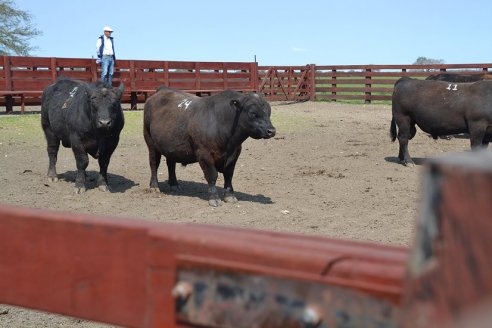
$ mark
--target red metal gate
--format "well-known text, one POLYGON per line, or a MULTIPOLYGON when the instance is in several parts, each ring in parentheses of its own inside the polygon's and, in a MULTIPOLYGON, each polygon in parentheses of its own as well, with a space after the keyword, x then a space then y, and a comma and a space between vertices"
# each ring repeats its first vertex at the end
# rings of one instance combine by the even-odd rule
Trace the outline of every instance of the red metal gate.
POLYGON ((314 100, 315 94, 314 76, 315 72, 315 65, 308 65, 304 66, 288 66, 258 67, 260 82, 258 88, 258 92, 262 93, 271 101, 291 101, 314 100))

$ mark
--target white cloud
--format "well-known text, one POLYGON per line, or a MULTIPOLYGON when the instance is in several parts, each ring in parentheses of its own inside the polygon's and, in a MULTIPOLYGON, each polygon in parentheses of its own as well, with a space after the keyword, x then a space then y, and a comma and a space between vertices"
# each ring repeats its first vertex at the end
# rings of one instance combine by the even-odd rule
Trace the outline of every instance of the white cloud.
POLYGON ((309 49, 296 47, 291 47, 291 51, 296 52, 307 52, 308 50, 309 49))

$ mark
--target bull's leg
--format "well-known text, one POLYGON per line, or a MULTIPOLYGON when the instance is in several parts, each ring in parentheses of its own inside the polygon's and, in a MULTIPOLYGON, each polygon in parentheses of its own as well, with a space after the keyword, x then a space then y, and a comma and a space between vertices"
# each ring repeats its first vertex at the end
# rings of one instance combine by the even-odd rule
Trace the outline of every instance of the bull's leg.
POLYGON ((229 164, 225 167, 223 175, 224 175, 224 202, 230 203, 234 203, 238 202, 238 199, 236 198, 232 184, 232 180, 235 168, 236 163, 239 155, 239 153, 238 153, 234 160, 229 164))
POLYGON ((119 137, 113 137, 113 139, 105 140, 100 141, 98 147, 99 156, 98 159, 100 170, 97 181, 97 185, 100 191, 110 191, 108 184, 107 171, 112 153, 113 153, 117 146, 119 141, 119 137))
POLYGON ((222 204, 221 203, 218 192, 216 187, 216 183, 218 175, 218 172, 215 167, 214 162, 210 155, 207 154, 200 156, 200 154, 196 157, 198 157, 198 161, 203 172, 206 180, 208 184, 209 200, 209 205, 216 207, 222 204))
POLYGON ((401 164, 408 166, 412 166, 415 164, 409 154, 408 147, 408 141, 415 135, 416 129, 410 118, 405 118, 397 120, 398 130, 399 152, 398 156, 401 164))
POLYGON ((78 194, 86 191, 85 183, 86 177, 86 169, 89 163, 89 159, 87 154, 83 148, 80 143, 76 143, 72 142, 72 149, 76 160, 77 172, 75 182, 75 187, 74 189, 76 194, 78 194))
POLYGON ((168 182, 170 186, 171 191, 181 191, 176 175, 176 162, 167 158, 166 157, 166 162, 168 169, 168 182))
POLYGON ((485 128, 473 126, 474 127, 470 127, 470 141, 471 147, 472 149, 476 149, 483 148, 488 146, 488 142, 485 139, 486 130, 485 128))
POLYGON ((59 149, 60 143, 60 139, 53 133, 49 127, 44 129, 47 142, 47 151, 49 159, 49 164, 48 171, 47 175, 49 180, 53 182, 58 181, 56 170, 57 156, 59 149))
POLYGON ((157 192, 161 191, 159 189, 157 174, 158 168, 160 164, 161 158, 161 154, 151 146, 149 146, 149 163, 151 171, 150 188, 152 190, 157 192))

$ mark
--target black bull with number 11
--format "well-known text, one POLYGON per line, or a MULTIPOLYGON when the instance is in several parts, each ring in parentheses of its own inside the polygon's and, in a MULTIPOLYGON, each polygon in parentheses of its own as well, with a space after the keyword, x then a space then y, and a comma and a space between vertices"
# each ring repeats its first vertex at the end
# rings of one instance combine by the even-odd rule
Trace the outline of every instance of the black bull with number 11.
POLYGON ((201 98, 184 92, 165 87, 161 87, 156 93, 147 100, 144 109, 144 136, 149 152, 149 162, 151 170, 150 189, 159 190, 157 172, 162 155, 166 158, 169 176, 168 180, 171 190, 179 190, 179 185, 176 177, 175 168, 177 162, 185 165, 198 162, 203 171, 209 187, 209 205, 214 206, 220 205, 220 199, 215 184, 220 171, 224 176, 224 202, 237 202, 232 184, 232 179, 236 163, 241 151, 241 144, 249 137, 256 139, 267 139, 273 137, 276 131, 270 120, 271 110, 270 105, 259 94, 243 94, 233 91, 225 91, 213 96, 201 98))
POLYGON ((408 143, 416 134, 416 125, 435 139, 442 136, 465 133, 469 133, 470 137, 471 148, 487 147, 492 138, 492 81, 480 81, 473 83, 455 83, 427 80, 419 80, 408 78, 401 78, 395 84, 392 99, 392 118, 390 131, 392 142, 398 138, 399 144, 399 159, 402 164, 409 165, 414 164, 408 150, 408 143))

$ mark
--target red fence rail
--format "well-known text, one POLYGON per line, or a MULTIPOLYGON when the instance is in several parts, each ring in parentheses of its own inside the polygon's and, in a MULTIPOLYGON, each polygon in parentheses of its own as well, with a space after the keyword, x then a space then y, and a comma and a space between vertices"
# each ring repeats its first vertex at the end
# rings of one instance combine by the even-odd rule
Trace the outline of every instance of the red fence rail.
POLYGON ((396 319, 396 309, 401 297, 407 252, 405 248, 368 243, 337 240, 311 236, 198 225, 161 224, 136 220, 129 220, 0 206, 0 302, 131 327, 265 327, 301 327, 304 311, 318 313, 326 323, 336 319, 337 313, 345 307, 353 309, 350 320, 361 322, 369 317, 387 327, 393 327, 396 319))
MULTIPOLYGON (((379 100, 390 101, 395 81, 404 76, 423 78, 439 72, 450 72, 466 74, 482 73, 492 69, 492 64, 450 64, 428 65, 349 65, 321 66, 312 64, 303 66, 259 66, 254 62, 194 62, 127 60, 118 60, 115 69, 114 84, 124 83, 126 87, 122 102, 131 104, 132 109, 138 103, 144 102, 159 86, 165 85, 199 95, 208 95, 229 89, 245 92, 253 91, 262 93, 270 100, 291 101, 314 100, 354 100, 368 103, 379 100)), ((101 69, 92 59, 32 57, 4 56, 0 66, 0 105, 6 106, 7 111, 11 111, 14 105, 39 105, 42 90, 62 75, 89 82, 97 80, 101 69)))

